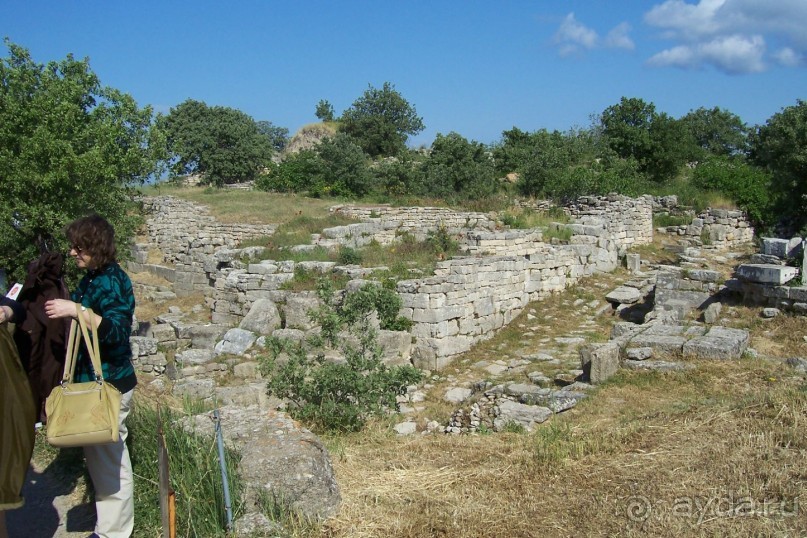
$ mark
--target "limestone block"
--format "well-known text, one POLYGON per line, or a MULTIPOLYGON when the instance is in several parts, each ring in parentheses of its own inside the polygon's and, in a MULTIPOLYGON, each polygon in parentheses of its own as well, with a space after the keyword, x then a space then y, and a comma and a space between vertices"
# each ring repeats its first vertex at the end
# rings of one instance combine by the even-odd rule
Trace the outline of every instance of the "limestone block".
POLYGON ((239 328, 261 335, 266 335, 270 334, 281 326, 281 317, 278 309, 274 302, 268 299, 257 299, 252 305, 249 311, 239 325, 239 328))
POLYGON ((494 420, 494 430, 501 431, 511 424, 515 424, 521 426, 528 431, 532 431, 536 425, 546 421, 553 415, 552 411, 546 407, 522 404, 508 400, 503 400, 498 407, 498 415, 494 420))
POLYGON ((259 379, 263 376, 261 376, 258 362, 252 361, 245 362, 234 365, 233 369, 233 373, 235 377, 243 379, 259 379))
POLYGON ((770 238, 762 238, 761 249, 762 253, 784 259, 785 258, 794 257, 800 252, 802 240, 801 237, 795 237, 790 239, 770 238))
POLYGON ((201 379, 197 380, 191 379, 186 379, 175 382, 173 389, 173 394, 180 398, 184 396, 199 399, 203 399, 212 397, 215 389, 215 381, 211 379, 201 379))
POLYGON ((736 273, 740 278, 750 282, 780 285, 787 283, 798 275, 798 268, 794 267, 766 264, 742 264, 737 268, 736 273))
POLYGON ((720 360, 739 359, 747 348, 749 341, 749 333, 744 330, 714 326, 705 335, 694 338, 685 343, 683 347, 684 356, 705 359, 716 359, 720 360))
POLYGON ((627 254, 625 258, 627 270, 631 273, 636 273, 640 272, 641 268, 641 258, 639 254, 627 254))
POLYGON ((589 378, 591 384, 598 384, 605 381, 617 372, 619 365, 619 346, 614 343, 610 342, 603 344, 594 344, 582 346, 580 350, 581 367, 589 378))
POLYGON ((158 343, 156 339, 142 336, 130 336, 130 346, 132 349, 132 356, 142 356, 151 355, 157 352, 157 347, 158 343))
POLYGON ((417 323, 435 323, 446 320, 460 318, 465 315, 465 307, 453 306, 455 307, 447 307, 432 309, 414 309, 412 319, 417 323))
POLYGON ((250 331, 237 328, 233 328, 226 332, 222 340, 216 343, 214 350, 216 355, 226 354, 242 355, 246 350, 250 348, 257 338, 255 334, 250 331))
POLYGON ((170 324, 166 323, 154 324, 149 329, 149 335, 157 341, 157 342, 162 343, 175 340, 177 337, 176 329, 170 324))
POLYGON ((447 390, 443 397, 443 400, 455 404, 460 403, 468 399, 472 395, 473 391, 469 388, 458 387, 454 387, 448 390, 447 390))
POLYGON ((286 328, 309 330, 315 326, 314 322, 310 319, 309 311, 320 307, 320 301, 315 297, 296 295, 288 298, 284 309, 286 324, 286 328))
POLYGON ((176 354, 175 359, 180 366, 190 366, 203 365, 210 362, 215 358, 212 349, 188 349, 176 354))
POLYGON ((633 304, 637 302, 641 299, 641 294, 639 290, 635 288, 626 286, 620 286, 607 294, 605 299, 611 303, 618 304, 633 304))
POLYGON ((713 302, 707 306, 703 313, 704 322, 711 325, 717 322, 719 318, 721 311, 721 303, 717 302, 713 302))

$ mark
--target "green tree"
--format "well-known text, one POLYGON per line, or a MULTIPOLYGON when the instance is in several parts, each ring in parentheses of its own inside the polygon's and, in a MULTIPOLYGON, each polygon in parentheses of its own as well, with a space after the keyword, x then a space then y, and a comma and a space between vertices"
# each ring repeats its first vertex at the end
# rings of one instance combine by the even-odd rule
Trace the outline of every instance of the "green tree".
POLYGON ((699 151, 694 154, 692 160, 703 160, 707 155, 728 156, 748 153, 748 138, 750 130, 740 117, 728 111, 716 107, 709 109, 701 107, 686 114, 680 120, 686 128, 699 151))
POLYGON ((326 195, 339 196, 363 196, 370 191, 373 178, 367 163, 367 156, 351 137, 343 133, 338 133, 333 137, 326 138, 315 148, 319 161, 317 172, 312 176, 309 191, 314 196, 326 195))
POLYGON ((121 248, 130 242, 140 218, 131 210, 133 190, 158 170, 161 142, 151 128, 152 112, 149 107, 139 108, 132 97, 120 91, 103 85, 90 67, 88 59, 77 60, 71 55, 60 61, 51 61, 46 66, 33 61, 27 49, 5 40, 10 55, 0 60, 0 182, 2 189, 0 200, 0 267, 6 268, 14 279, 23 280, 26 264, 39 255, 39 248, 63 249, 67 246, 61 230, 73 219, 94 212, 103 215, 115 226, 121 248))
POLYGON ((343 114, 340 120, 340 129, 357 140, 361 148, 371 157, 388 156, 395 156, 405 149, 405 145, 410 135, 416 135, 425 128, 421 118, 417 116, 416 110, 389 82, 385 82, 380 90, 371 86, 343 114))
POLYGON ((205 103, 189 99, 169 111, 168 115, 159 115, 157 125, 165 135, 167 152, 172 156, 171 171, 174 176, 195 173, 201 174, 203 182, 217 186, 253 180, 271 160, 272 150, 270 139, 260 132, 258 125, 250 116, 238 110, 220 106, 208 107, 205 103))
POLYGON ((285 148, 289 140, 289 132, 288 128, 277 126, 270 121, 262 120, 256 122, 256 125, 260 134, 268 138, 270 145, 275 152, 280 152, 285 148))
POLYGON ((437 134, 432 146, 429 158, 423 162, 419 169, 421 173, 421 179, 417 194, 444 197, 450 199, 465 199, 482 198, 493 194, 498 187, 493 160, 486 146, 478 142, 468 140, 454 132, 447 135, 437 134))
POLYGON ((686 161, 694 144, 689 133, 679 121, 663 113, 657 113, 654 105, 637 98, 628 98, 622 97, 619 104, 607 108, 602 114, 600 120, 603 139, 606 145, 622 158, 635 160, 646 177, 660 183, 672 178, 686 161))
POLYGON ((762 167, 770 173, 772 178, 772 187, 778 197, 783 216, 792 219, 797 226, 807 225, 807 101, 798 100, 796 105, 790 106, 775 114, 752 135, 750 155, 752 162, 762 167))
POLYGON ((317 103, 315 114, 317 118, 321 121, 326 122, 330 122, 334 121, 334 109, 330 102, 326 100, 321 100, 317 103))
POLYGON ((650 137, 650 128, 656 116, 655 105, 648 103, 638 98, 628 98, 622 97, 619 104, 613 105, 605 109, 601 116, 602 134, 607 144, 611 148, 622 158, 634 158, 641 163, 651 151, 652 145, 650 137))

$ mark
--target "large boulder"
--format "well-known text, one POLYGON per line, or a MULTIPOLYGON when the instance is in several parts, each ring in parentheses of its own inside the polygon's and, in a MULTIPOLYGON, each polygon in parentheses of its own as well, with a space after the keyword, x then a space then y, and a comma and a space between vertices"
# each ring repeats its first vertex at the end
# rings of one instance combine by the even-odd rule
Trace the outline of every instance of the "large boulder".
POLYGON ((239 328, 261 335, 269 335, 276 329, 281 328, 281 317, 278 308, 272 300, 268 299, 257 299, 252 305, 249 311, 239 325, 239 328))
MULTIPOLYGON (((220 408, 221 430, 226 442, 240 453, 239 474, 245 485, 245 517, 260 512, 260 499, 265 496, 283 501, 288 507, 309 519, 320 521, 336 514, 342 501, 328 452, 320 440, 314 434, 300 426, 281 412, 263 410, 257 405, 243 407, 227 406, 220 408)), ((208 414, 193 416, 193 427, 195 431, 204 435, 214 436, 214 425, 208 414)))

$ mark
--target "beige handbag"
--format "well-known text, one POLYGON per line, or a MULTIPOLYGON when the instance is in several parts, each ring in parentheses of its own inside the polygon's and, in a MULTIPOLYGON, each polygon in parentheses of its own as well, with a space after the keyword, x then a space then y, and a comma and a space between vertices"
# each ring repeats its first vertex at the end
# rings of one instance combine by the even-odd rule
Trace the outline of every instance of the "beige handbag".
POLYGON ((92 330, 92 340, 89 335, 87 325, 79 305, 76 305, 78 322, 72 321, 69 337, 63 378, 60 384, 54 388, 46 400, 47 428, 47 440, 52 446, 59 447, 86 446, 117 442, 119 438, 119 414, 122 395, 117 389, 104 381, 98 342, 97 328, 94 323, 90 323, 92 330), (79 349, 82 338, 92 363, 96 378, 92 381, 75 383, 73 379, 79 349), (80 327, 81 336, 77 335, 80 327))

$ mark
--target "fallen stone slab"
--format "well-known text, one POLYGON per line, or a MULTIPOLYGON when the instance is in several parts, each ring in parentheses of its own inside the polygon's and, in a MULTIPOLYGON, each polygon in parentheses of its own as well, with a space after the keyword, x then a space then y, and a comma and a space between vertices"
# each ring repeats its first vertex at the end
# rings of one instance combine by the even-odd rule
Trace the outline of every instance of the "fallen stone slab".
POLYGON ((628 359, 623 362, 623 367, 633 370, 666 371, 683 371, 695 368, 695 365, 681 362, 658 360, 636 360, 628 359))
POLYGON ((788 239, 774 238, 762 238, 761 245, 762 254, 784 258, 793 257, 800 253, 802 240, 801 236, 788 239))
POLYGON ((585 393, 573 391, 560 390, 558 391, 554 391, 546 400, 545 406, 550 409, 555 413, 559 413, 575 407, 579 402, 587 397, 585 393))
POLYGON ((626 286, 619 286, 606 295, 605 299, 610 303, 619 305, 620 304, 635 304, 640 300, 642 296, 639 290, 635 288, 626 286))
POLYGON ((766 284, 782 285, 788 282, 797 276, 799 271, 798 268, 789 266, 766 264, 742 264, 737 268, 736 273, 738 277, 746 281, 750 282, 766 284))
POLYGON ((553 413, 549 408, 545 407, 531 405, 527 405, 508 400, 503 400, 498 406, 498 414, 494 420, 494 431, 501 431, 511 424, 515 424, 521 426, 526 430, 531 432, 537 424, 543 423, 551 417, 553 413))
MULTIPOLYGON (((327 450, 320 439, 281 412, 263 410, 258 406, 225 406, 220 408, 221 430, 226 442, 236 448, 240 452, 239 473, 246 487, 244 502, 246 513, 258 511, 261 497, 268 494, 272 498, 283 499, 293 509, 313 520, 320 521, 336 514, 341 503, 341 497, 339 489, 327 450)), ((206 413, 192 417, 192 428, 198 433, 212 437, 214 433, 214 423, 206 413)))
POLYGON ((460 403, 468 399, 472 395, 473 391, 468 388, 458 387, 454 387, 446 391, 443 398, 446 401, 450 403, 460 403))
POLYGON ((693 338, 683 345, 683 356, 703 359, 728 360, 735 360, 741 358, 748 346, 750 337, 748 332, 744 330, 715 326, 710 329, 705 335, 693 338))

